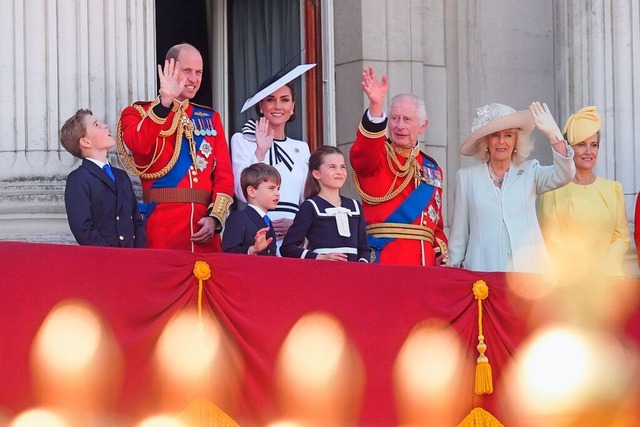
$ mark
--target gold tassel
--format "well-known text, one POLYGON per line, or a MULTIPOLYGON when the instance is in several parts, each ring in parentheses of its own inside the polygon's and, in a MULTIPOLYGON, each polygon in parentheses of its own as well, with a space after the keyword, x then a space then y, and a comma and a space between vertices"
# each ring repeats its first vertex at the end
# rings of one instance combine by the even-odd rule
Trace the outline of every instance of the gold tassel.
POLYGON ((203 280, 208 280, 211 276, 211 271, 210 267, 207 262, 201 261, 196 261, 193 272, 194 276, 199 280, 197 304, 198 308, 198 326, 200 330, 203 326, 202 319, 202 304, 203 284, 203 280))
POLYGON ((475 376, 475 393, 480 395, 493 393, 492 370, 488 358, 485 354, 487 347, 484 341, 482 322, 482 301, 487 298, 489 294, 488 285, 482 280, 477 280, 473 286, 473 291, 475 298, 478 302, 478 328, 479 332, 477 349, 479 353, 477 361, 475 376))
POLYGON ((176 418, 180 421, 182 425, 190 427, 240 427, 239 424, 220 408, 206 399, 202 398, 198 398, 189 404, 176 418))
POLYGON ((502 423, 490 413, 482 408, 476 407, 459 423, 457 427, 504 427, 502 423))

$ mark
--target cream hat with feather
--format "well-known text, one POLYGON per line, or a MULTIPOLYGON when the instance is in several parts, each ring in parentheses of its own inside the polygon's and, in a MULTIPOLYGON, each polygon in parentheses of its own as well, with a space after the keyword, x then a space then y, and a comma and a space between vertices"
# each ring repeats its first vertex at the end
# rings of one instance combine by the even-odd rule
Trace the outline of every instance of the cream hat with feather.
POLYGON ((479 141, 484 137, 495 132, 508 129, 517 129, 527 134, 531 132, 535 126, 533 118, 529 110, 518 111, 506 105, 497 103, 493 103, 484 106, 477 109, 477 117, 473 120, 471 128, 471 134, 462 144, 460 150, 461 154, 468 156, 473 156, 477 154, 479 141))

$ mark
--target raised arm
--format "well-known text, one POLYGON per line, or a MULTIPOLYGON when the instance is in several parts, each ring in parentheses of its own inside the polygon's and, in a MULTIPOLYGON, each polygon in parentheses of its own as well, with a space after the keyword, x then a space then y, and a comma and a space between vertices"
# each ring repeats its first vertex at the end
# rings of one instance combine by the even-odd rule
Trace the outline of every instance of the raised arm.
POLYGON ((362 88, 369 100, 369 112, 372 117, 382 117, 383 111, 383 106, 384 98, 386 95, 388 87, 388 83, 386 74, 381 77, 383 78, 379 81, 376 76, 373 67, 363 69, 363 75, 362 88))
POLYGON ((567 147, 567 143, 564 139, 563 135, 551 113, 546 103, 534 102, 530 104, 529 108, 536 126, 548 139, 554 151, 563 156, 563 157, 567 157, 568 152, 567 147))

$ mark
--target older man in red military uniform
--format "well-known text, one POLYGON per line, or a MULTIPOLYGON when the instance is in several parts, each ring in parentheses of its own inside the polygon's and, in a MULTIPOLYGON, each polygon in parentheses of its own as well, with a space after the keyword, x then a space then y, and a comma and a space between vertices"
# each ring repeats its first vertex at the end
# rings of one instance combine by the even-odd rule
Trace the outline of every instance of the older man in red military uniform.
POLYGON ((383 103, 387 90, 387 78, 385 74, 379 82, 372 68, 363 70, 362 88, 369 99, 369 107, 364 115, 350 152, 350 156, 355 186, 363 201, 363 210, 367 225, 369 243, 374 252, 374 262, 384 264, 417 265, 429 266, 447 264, 447 239, 443 230, 442 200, 443 178, 442 170, 432 158, 419 151, 418 138, 426 129, 428 123, 424 103, 417 97, 407 94, 398 95, 392 99, 389 119, 383 112, 383 103), (390 141, 386 138, 388 121, 390 141))
POLYGON ((142 212, 145 217, 148 247, 181 249, 193 252, 220 252, 220 234, 232 203, 233 181, 230 157, 220 115, 210 108, 190 103, 200 87, 202 77, 203 63, 201 55, 196 48, 188 44, 181 44, 173 47, 167 53, 164 67, 158 66, 160 89, 159 97, 149 102, 137 102, 123 110, 118 127, 118 152, 125 165, 140 177, 143 189, 143 207, 142 212), (132 158, 126 151, 131 150, 132 158))

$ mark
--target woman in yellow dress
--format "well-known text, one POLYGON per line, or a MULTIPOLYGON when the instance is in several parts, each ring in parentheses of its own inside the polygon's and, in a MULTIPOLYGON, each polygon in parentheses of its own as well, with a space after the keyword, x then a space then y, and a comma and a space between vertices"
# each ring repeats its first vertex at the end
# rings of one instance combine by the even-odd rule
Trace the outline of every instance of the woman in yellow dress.
POLYGON ((567 120, 564 129, 566 139, 575 151, 574 158, 576 173, 572 181, 562 188, 543 194, 540 200, 540 221, 543 235, 552 259, 557 262, 556 267, 562 269, 559 273, 568 273, 582 275, 593 272, 597 274, 612 277, 619 277, 623 276, 621 267, 630 242, 630 235, 621 183, 596 176, 594 172, 600 146, 600 131, 601 119, 594 105, 581 109, 567 120))

